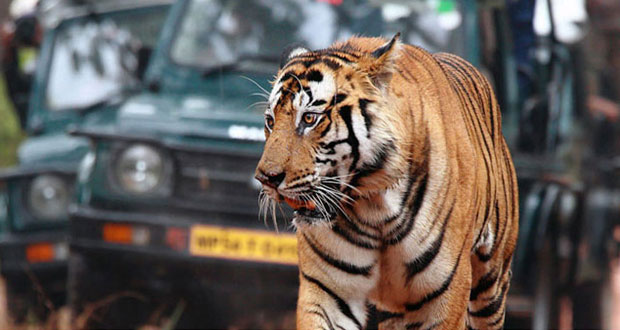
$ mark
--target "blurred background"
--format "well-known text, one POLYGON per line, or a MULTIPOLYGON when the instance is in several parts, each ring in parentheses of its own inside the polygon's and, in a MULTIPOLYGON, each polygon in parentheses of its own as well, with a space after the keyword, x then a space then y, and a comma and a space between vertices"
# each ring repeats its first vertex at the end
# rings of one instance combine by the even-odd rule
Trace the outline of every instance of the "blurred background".
POLYGON ((390 37, 401 31, 403 41, 431 50, 457 53, 478 67, 493 84, 503 113, 503 130, 516 164, 520 193, 520 234, 513 262, 513 281, 507 300, 506 329, 620 329, 620 215, 620 0, 181 0, 0 0, 0 169, 0 329, 62 329, 107 328, 172 329, 178 328, 285 329, 294 327, 294 312, 298 286, 296 242, 289 225, 291 209, 280 210, 277 223, 259 216, 258 201, 260 186, 252 176, 262 149, 264 96, 277 69, 282 48, 296 41, 316 50, 354 35, 390 37))

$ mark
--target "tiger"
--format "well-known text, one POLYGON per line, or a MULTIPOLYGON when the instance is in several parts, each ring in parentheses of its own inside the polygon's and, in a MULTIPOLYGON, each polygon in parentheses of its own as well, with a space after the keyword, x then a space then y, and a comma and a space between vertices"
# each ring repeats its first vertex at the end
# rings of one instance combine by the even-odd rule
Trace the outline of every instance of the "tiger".
POLYGON ((299 45, 285 49, 266 104, 264 128, 266 140, 255 173, 269 208, 283 201, 294 209, 293 225, 298 242, 299 288, 296 312, 297 329, 364 329, 372 313, 378 329, 498 329, 504 326, 506 299, 511 277, 511 262, 518 231, 518 193, 514 165, 501 129, 501 113, 490 83, 477 69, 460 57, 447 53, 431 53, 419 47, 402 43, 398 33, 391 39, 356 36, 317 51, 299 45))

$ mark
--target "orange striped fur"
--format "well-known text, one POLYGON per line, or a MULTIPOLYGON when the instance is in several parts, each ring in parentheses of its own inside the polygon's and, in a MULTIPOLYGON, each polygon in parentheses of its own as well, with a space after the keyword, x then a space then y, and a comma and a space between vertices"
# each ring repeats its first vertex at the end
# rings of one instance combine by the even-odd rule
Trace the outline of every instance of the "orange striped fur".
POLYGON ((299 245, 300 288, 297 310, 298 329, 361 329, 367 325, 369 306, 375 306, 380 329, 493 329, 503 327, 506 295, 509 286, 511 261, 518 230, 517 184, 511 157, 501 132, 501 116, 494 94, 487 80, 472 66, 457 56, 443 53, 431 54, 420 48, 399 43, 397 34, 392 40, 355 37, 324 50, 293 49, 284 55, 282 66, 276 77, 265 114, 266 146, 255 175, 263 184, 264 204, 285 200, 297 208, 295 220, 299 245), (302 207, 310 201, 315 209, 302 207))

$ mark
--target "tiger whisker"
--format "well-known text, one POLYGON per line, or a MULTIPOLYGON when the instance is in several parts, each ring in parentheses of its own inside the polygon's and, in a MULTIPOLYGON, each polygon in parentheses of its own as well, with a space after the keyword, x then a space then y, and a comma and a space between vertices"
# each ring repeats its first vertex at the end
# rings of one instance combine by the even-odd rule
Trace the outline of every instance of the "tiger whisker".
POLYGON ((338 190, 325 186, 320 186, 320 189, 324 191, 338 203, 342 203, 343 202, 349 205, 353 205, 354 199, 338 190))
POLYGON ((259 102, 255 102, 249 105, 248 108, 251 107, 259 105, 266 105, 269 103, 265 101, 257 101, 259 102))
POLYGON ((335 183, 341 185, 350 189, 354 191, 359 194, 361 194, 361 191, 354 186, 343 181, 338 179, 334 179, 333 177, 323 177, 325 178, 321 178, 321 181, 328 183, 335 183))
POLYGON ((322 178, 340 178, 351 177, 357 175, 354 173, 350 173, 348 174, 342 175, 326 176, 319 176, 322 178))
POLYGON ((321 201, 315 198, 312 194, 306 193, 300 196, 304 200, 313 202, 317 211, 318 210, 325 219, 329 219, 329 216, 325 209, 325 207, 321 201))
POLYGON ((257 101, 259 102, 255 102, 247 106, 244 110, 244 111, 254 107, 257 106, 261 105, 266 106, 268 103, 264 101, 257 101))
POLYGON ((330 220, 329 213, 324 204, 322 199, 318 198, 320 196, 315 195, 311 197, 312 200, 315 204, 319 210, 326 221, 330 220))
POLYGON ((321 204, 322 210, 323 208, 325 218, 326 220, 330 220, 329 210, 328 209, 325 204, 329 205, 328 201, 324 200, 320 198, 320 195, 316 195, 315 197, 317 201, 321 204))
MULTIPOLYGON (((350 196, 339 190, 335 187, 330 186, 329 184, 333 184, 342 185, 346 187, 348 184, 343 182, 333 181, 326 180, 326 181, 321 182, 320 187, 326 188, 332 191, 337 194, 341 195, 342 197, 347 199, 351 201, 353 201, 353 197, 350 196)), ((355 188, 356 187, 352 187, 351 189, 355 188)))
POLYGON ((241 75, 240 77, 247 80, 251 82, 262 91, 267 95, 269 95, 269 92, 254 80, 246 76, 241 75))
POLYGON ((302 84, 300 79, 294 74, 291 73, 291 76, 296 79, 299 84, 301 90, 302 89, 303 91, 303 84, 302 84))
POLYGON ((327 190, 330 194, 332 194, 340 199, 344 199, 344 200, 347 204, 351 204, 355 201, 354 200, 353 198, 338 190, 325 185, 321 185, 316 187, 319 189, 327 190))
POLYGON ((339 198, 334 195, 332 191, 331 192, 329 188, 322 186, 317 186, 315 192, 317 194, 325 200, 332 208, 332 209, 337 208, 338 208, 340 203, 339 198))
POLYGON ((277 218, 276 209, 276 205, 275 201, 272 200, 271 207, 272 218, 274 226, 276 233, 279 233, 279 229, 277 225, 276 216, 277 218))
POLYGON ((346 177, 338 178, 340 177, 321 177, 322 180, 326 180, 330 181, 346 183, 342 179, 346 177))
MULTIPOLYGON (((331 189, 338 192, 338 193, 342 195, 343 198, 345 198, 351 202, 355 201, 354 200, 352 197, 339 190, 339 189, 329 187, 331 189)), ((340 186, 341 185, 345 187, 346 188, 347 186, 348 185, 342 182, 331 182, 327 181, 323 183, 336 185, 340 186)), ((361 193, 354 187, 349 187, 349 188, 357 193, 361 193)), ((326 186, 328 185, 323 185, 326 186)))
POLYGON ((351 202, 352 200, 353 199, 340 191, 330 187, 326 185, 320 185, 316 187, 316 189, 324 191, 338 198, 338 200, 343 199, 347 200, 345 201, 347 202, 351 202))
POLYGON ((263 201, 263 193, 262 189, 259 193, 258 200, 259 208, 258 217, 260 221, 261 216, 263 201))
POLYGON ((266 222, 267 217, 267 213, 269 204, 271 200, 264 191, 262 189, 259 195, 259 220, 262 213, 262 215, 263 221, 265 226, 267 226, 267 220, 266 222))
POLYGON ((318 190, 317 193, 321 195, 330 202, 332 203, 330 204, 342 213, 349 221, 350 219, 348 215, 344 210, 338 198, 332 195, 328 195, 332 192, 327 192, 324 190, 318 190))
POLYGON ((335 203, 335 200, 325 192, 323 191, 317 190, 316 193, 318 198, 320 199, 330 206, 330 209, 339 208, 341 208, 340 207, 336 201, 335 203))
POLYGON ((276 203, 276 205, 277 205, 281 215, 282 215, 283 218, 285 215, 284 210, 283 210, 281 205, 280 203, 276 203))
POLYGON ((309 97, 309 96, 303 88, 303 85, 301 81, 296 75, 292 74, 291 74, 297 81, 299 83, 300 89, 300 93, 309 97))
POLYGON ((283 90, 287 91, 292 94, 294 95, 295 94, 291 89, 287 88, 283 88, 283 90))
POLYGON ((267 103, 268 101, 269 96, 263 93, 257 92, 253 92, 255 93, 251 93, 250 96, 257 96, 264 97, 265 99, 265 101, 263 102, 267 103))

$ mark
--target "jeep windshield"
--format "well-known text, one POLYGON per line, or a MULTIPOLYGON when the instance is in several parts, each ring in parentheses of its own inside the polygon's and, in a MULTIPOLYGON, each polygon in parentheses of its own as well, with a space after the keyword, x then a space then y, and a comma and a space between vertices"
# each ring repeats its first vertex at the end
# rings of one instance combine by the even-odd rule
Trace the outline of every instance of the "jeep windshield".
POLYGON ((461 16, 455 1, 450 8, 432 7, 432 1, 370 1, 366 2, 326 0, 316 1, 289 0, 191 0, 187 4, 170 51, 171 60, 180 65, 201 68, 204 76, 219 72, 245 70, 275 73, 281 49, 294 42, 300 42, 313 49, 325 48, 337 40, 343 40, 354 35, 381 36, 390 37, 397 32, 401 32, 403 42, 419 45, 433 51, 447 51, 463 54, 463 48, 461 16), (267 61, 274 65, 265 65, 267 61))
POLYGON ((139 81, 137 74, 139 62, 139 53, 152 49, 157 40, 161 26, 168 11, 168 6, 152 6, 154 7, 109 12, 81 17, 65 21, 60 25, 53 42, 53 54, 49 69, 46 90, 46 105, 52 111, 63 110, 87 110, 122 98, 123 94, 138 87, 139 81))

